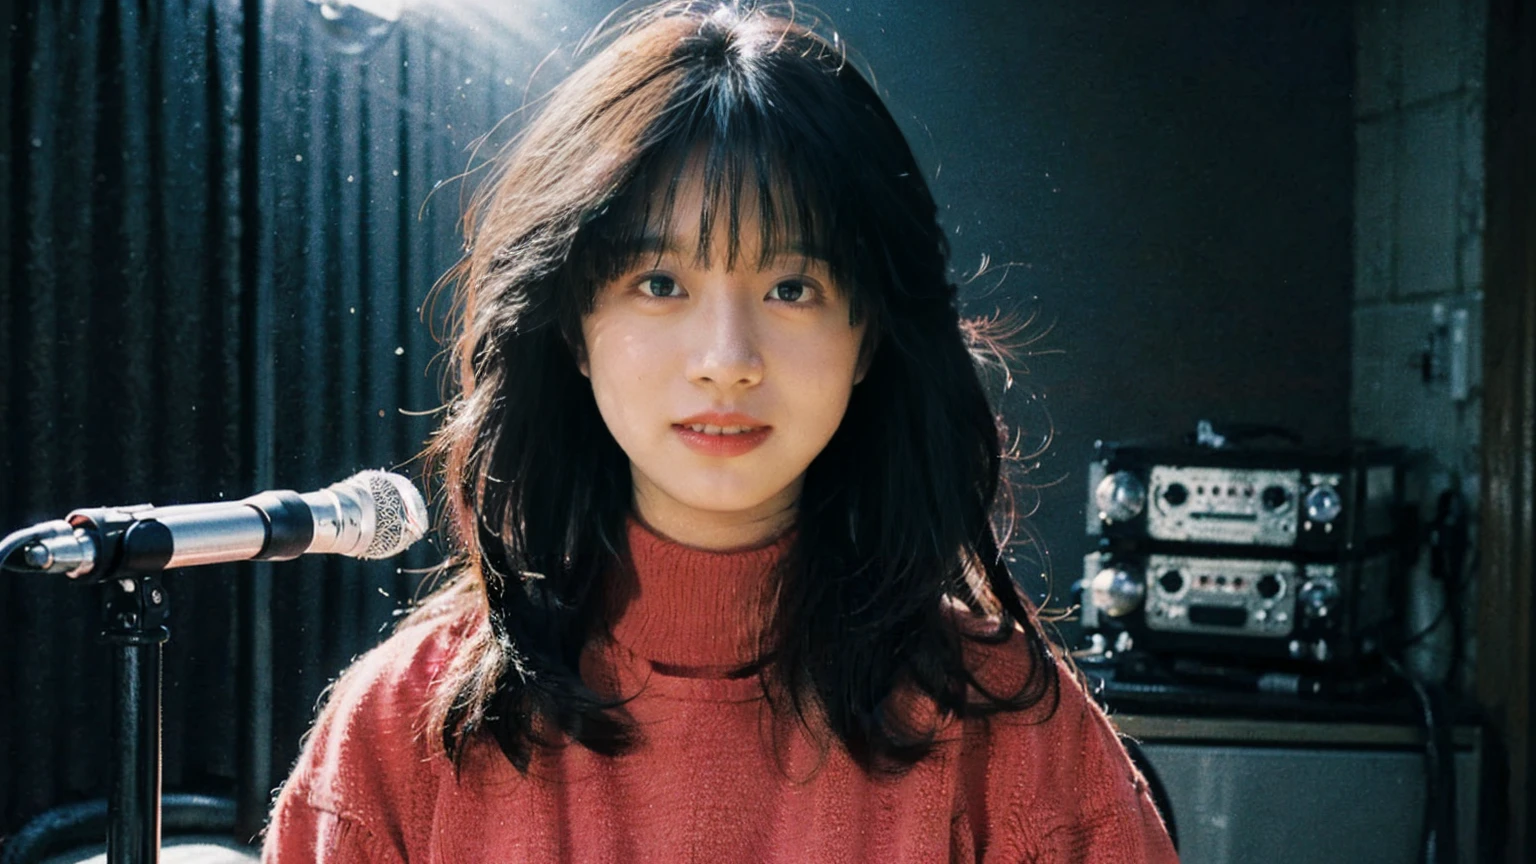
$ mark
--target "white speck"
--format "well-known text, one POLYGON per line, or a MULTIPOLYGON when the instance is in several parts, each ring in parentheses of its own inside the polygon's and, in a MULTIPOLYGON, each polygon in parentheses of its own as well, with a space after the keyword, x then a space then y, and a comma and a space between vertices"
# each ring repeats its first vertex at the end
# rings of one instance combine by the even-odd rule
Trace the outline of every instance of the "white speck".
POLYGON ((398 169, 396 169, 392 171, 392 176, 398 177, 399 173, 398 169))
POLYGON ((348 175, 347 178, 347 182, 351 183, 354 182, 354 175, 348 175))
POLYGON ((504 84, 508 86, 512 86, 513 80, 509 77, 504 79, 504 84))
POLYGON ((296 154, 295 159, 296 162, 302 162, 303 158, 302 154, 296 154))
POLYGON ((356 314, 356 310, 355 307, 349 307, 349 313, 352 314, 356 314))
POLYGON ((404 346, 397 346, 394 353, 398 356, 403 356, 405 352, 404 346))
POLYGON ((409 61, 407 60, 408 61, 403 61, 403 67, 408 67, 409 65, 409 61))
POLYGON ((377 588, 379 594, 387 598, 390 596, 381 586, 377 588))
POLYGON ((464 80, 464 84, 468 85, 472 83, 473 79, 468 77, 464 80))
POLYGON ((42 139, 35 137, 32 138, 30 144, 35 148, 40 148, 42 145, 42 139))

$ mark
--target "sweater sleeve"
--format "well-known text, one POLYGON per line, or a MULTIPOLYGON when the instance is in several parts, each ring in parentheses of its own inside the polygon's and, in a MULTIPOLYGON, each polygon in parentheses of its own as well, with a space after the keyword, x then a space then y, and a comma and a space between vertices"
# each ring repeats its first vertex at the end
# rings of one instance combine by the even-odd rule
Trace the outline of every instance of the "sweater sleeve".
MULTIPOLYGON (((1106 716, 1081 685, 1067 664, 1055 659, 1060 695, 1021 713, 996 715, 967 733, 965 748, 970 790, 966 818, 975 834, 976 859, 987 864, 1030 862, 1057 864, 1176 864, 1177 856, 1144 777, 1136 768, 1106 716)), ((1021 638, 1013 638, 1009 643, 989 648, 979 676, 998 692, 1012 692, 1030 669, 1021 638)))
POLYGON ((421 721, 432 683, 448 653, 447 627, 426 622, 401 631, 355 662, 335 683, 274 806, 264 840, 262 859, 267 864, 347 864, 367 862, 405 862, 429 834, 441 755, 433 752, 421 732, 421 721))

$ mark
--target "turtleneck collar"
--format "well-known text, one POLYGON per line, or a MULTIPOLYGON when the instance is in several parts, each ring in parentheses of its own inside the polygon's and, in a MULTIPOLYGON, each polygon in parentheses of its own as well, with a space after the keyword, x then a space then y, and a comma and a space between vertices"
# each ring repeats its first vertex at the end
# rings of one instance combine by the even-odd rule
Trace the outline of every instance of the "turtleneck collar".
POLYGON ((690 547, 661 536, 631 515, 626 526, 628 553, 609 571, 608 619, 612 640, 648 662, 659 672, 695 677, 723 677, 758 662, 762 632, 770 615, 777 585, 776 568, 794 539, 793 529, 758 547, 716 552, 690 547))

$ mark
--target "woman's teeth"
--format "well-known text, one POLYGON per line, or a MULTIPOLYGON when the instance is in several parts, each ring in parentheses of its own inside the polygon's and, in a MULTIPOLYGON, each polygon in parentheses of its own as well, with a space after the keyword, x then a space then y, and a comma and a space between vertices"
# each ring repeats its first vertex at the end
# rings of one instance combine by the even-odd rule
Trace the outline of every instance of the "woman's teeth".
POLYGON ((727 426, 723 427, 719 426, 702 424, 690 424, 686 426, 693 431, 710 435, 730 435, 741 434, 747 432, 754 431, 758 427, 738 426, 727 426))

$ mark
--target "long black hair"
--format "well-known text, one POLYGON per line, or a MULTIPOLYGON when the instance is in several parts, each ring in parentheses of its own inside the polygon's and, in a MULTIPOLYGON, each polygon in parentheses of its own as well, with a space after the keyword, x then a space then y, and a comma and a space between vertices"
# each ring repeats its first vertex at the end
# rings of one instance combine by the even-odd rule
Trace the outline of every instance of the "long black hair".
POLYGON ((779 600, 762 646, 763 678, 804 719, 816 714, 863 767, 901 770, 931 751, 936 733, 892 711, 898 688, 914 688, 947 717, 1021 710, 1056 696, 1057 672, 1045 639, 1005 565, 994 522, 1005 481, 1006 434, 985 393, 976 363, 985 328, 961 318, 935 201, 899 127, 836 37, 827 40, 793 14, 744 4, 672 2, 645 8, 610 30, 605 46, 551 94, 545 107, 497 162, 466 218, 467 256, 450 275, 456 287, 455 367, 460 388, 430 450, 439 466, 461 571, 408 620, 476 611, 433 704, 429 729, 455 759, 472 733, 487 732, 521 771, 536 746, 570 739, 605 755, 621 752, 634 741, 622 705, 588 687, 578 671, 582 650, 601 629, 605 570, 622 554, 632 492, 628 460, 602 422, 588 380, 578 372, 582 316, 591 310, 596 290, 643 255, 640 237, 668 221, 683 165, 702 165, 704 185, 699 254, 704 256, 715 219, 728 219, 731 257, 738 255, 742 202, 756 202, 764 249, 813 248, 850 293, 853 322, 865 321, 866 378, 854 388, 842 425, 806 472, 792 547, 781 565, 779 600), (968 663, 967 643, 1024 640, 1032 671, 1007 693, 988 690, 968 663), (987 627, 963 626, 958 607, 989 614, 987 627))

